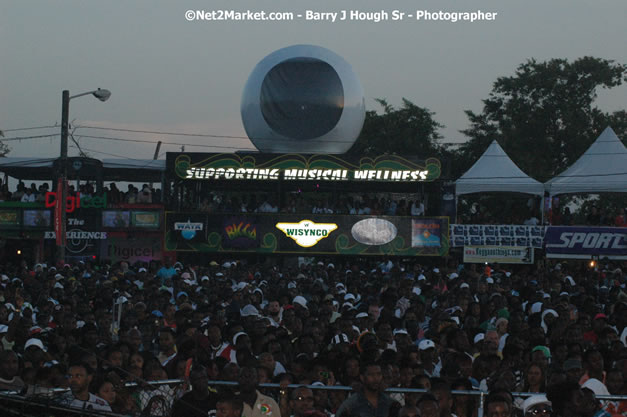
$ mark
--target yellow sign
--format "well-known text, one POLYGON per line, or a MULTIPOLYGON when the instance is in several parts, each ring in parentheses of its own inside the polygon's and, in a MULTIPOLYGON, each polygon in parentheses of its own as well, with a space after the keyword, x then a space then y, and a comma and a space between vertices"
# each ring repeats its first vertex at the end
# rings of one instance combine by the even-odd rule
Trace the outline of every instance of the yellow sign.
POLYGON ((293 239, 300 247, 311 247, 317 244, 322 239, 327 237, 330 233, 338 228, 337 224, 331 223, 315 223, 310 220, 303 220, 298 223, 277 223, 276 227, 285 233, 285 235, 293 239))

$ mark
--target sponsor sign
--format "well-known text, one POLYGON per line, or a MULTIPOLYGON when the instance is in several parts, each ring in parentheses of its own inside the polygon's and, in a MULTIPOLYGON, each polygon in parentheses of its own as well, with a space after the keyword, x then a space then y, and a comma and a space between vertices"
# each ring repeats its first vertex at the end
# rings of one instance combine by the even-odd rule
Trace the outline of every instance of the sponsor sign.
MULTIPOLYGON (((72 229, 66 231, 66 250, 71 254, 77 255, 91 252, 87 250, 95 246, 95 241, 104 240, 108 239, 107 232, 84 231, 80 229, 72 229)), ((56 239, 57 234, 53 231, 46 231, 44 235, 44 239, 56 239)))
POLYGON ((222 230, 222 246, 226 248, 241 249, 259 248, 259 241, 256 222, 249 218, 237 218, 226 218, 222 230))
POLYGON ((565 258, 588 259, 593 257, 616 259, 627 259, 627 228, 597 227, 569 227, 549 226, 545 236, 547 257, 554 258, 565 258))
MULTIPOLYGON (((71 213, 80 208, 107 208, 107 197, 106 193, 101 196, 83 196, 79 193, 76 193, 76 196, 67 196, 65 209, 67 213, 71 213)), ((57 204, 61 204, 56 192, 47 192, 45 195, 45 207, 47 208, 56 207, 57 204)))
POLYGON ((514 264, 532 264, 534 261, 534 249, 530 247, 506 246, 464 246, 464 263, 487 263, 514 264))
POLYGON ((51 226, 51 212, 48 210, 24 210, 24 219, 23 223, 25 227, 47 227, 51 226))
POLYGON ((220 179, 227 180, 277 180, 281 179, 289 181, 293 180, 340 181, 350 180, 355 181, 384 181, 409 182, 426 181, 429 176, 429 170, 389 170, 385 169, 375 170, 359 170, 355 171, 324 169, 282 169, 224 168, 192 168, 186 170, 185 179, 216 180, 220 179))
MULTIPOLYGON (((67 210, 64 203, 60 198, 55 200, 54 205, 54 229, 56 236, 56 246, 66 246, 66 236, 64 236, 62 232, 63 224, 63 210, 67 210)), ((57 185, 57 191, 61 192, 66 186, 66 181, 60 178, 59 177, 57 185)), ((49 207, 48 200, 48 195, 46 195, 46 207, 49 207)))
POLYGON ((337 224, 333 223, 319 223, 317 224, 310 220, 303 220, 297 223, 277 223, 276 227, 292 239, 300 246, 306 248, 314 246, 322 239, 328 237, 330 233, 338 228, 337 224))
POLYGON ((19 226, 19 217, 18 213, 20 213, 16 210, 2 210, 4 211, 0 211, 0 226, 19 226))
POLYGON ((358 160, 344 160, 335 156, 317 155, 283 154, 279 156, 272 154, 249 155, 196 153, 192 154, 169 152, 166 158, 166 168, 169 175, 186 180, 233 181, 243 180, 286 181, 363 181, 412 182, 432 181, 440 177, 442 163, 434 157, 422 161, 412 160, 396 155, 382 155, 376 158, 362 158, 358 160))
POLYGON ((420 218, 422 219, 412 219, 412 247, 434 247, 439 248, 442 244, 442 232, 446 233, 447 225, 440 219, 420 218))
POLYGON ((450 226, 450 234, 451 246, 455 247, 472 246, 514 246, 539 248, 543 248, 543 240, 546 227, 540 226, 510 225, 463 225, 455 224, 450 226))
POLYGON ((150 229, 158 229, 160 224, 159 221, 160 217, 159 212, 155 211, 131 211, 131 223, 132 227, 150 229))
POLYGON ((164 243, 164 251, 181 251, 227 253, 234 252, 268 254, 277 253, 310 255, 314 254, 372 256, 394 255, 399 256, 441 256, 448 253, 448 218, 425 218, 427 223, 442 222, 441 230, 445 231, 441 237, 441 247, 412 247, 412 218, 407 216, 331 215, 319 214, 310 214, 304 219, 302 215, 286 213, 244 213, 233 215, 165 212, 166 231, 164 243), (188 223, 188 218, 192 224, 199 223, 203 230, 196 231, 197 237, 190 240, 183 239, 180 231, 175 231, 175 223, 188 223))
POLYGON ((369 218, 367 219, 361 220, 354 224, 351 230, 351 234, 354 239, 360 243, 371 246, 387 244, 395 239, 398 235, 398 231, 395 225, 388 220, 381 218, 369 218))
POLYGON ((207 221, 208 217, 206 214, 194 213, 187 214, 181 213, 175 213, 168 217, 166 234, 178 242, 195 243, 206 243, 207 239, 207 221))
POLYGON ((128 228, 130 225, 130 211, 111 210, 107 210, 102 212, 102 226, 106 228, 128 228))
POLYGON ((136 239, 130 239, 126 237, 110 237, 105 243, 100 245, 100 258, 110 260, 114 263, 120 261, 126 261, 130 263, 134 263, 139 261, 144 262, 148 262, 161 258, 161 239, 140 238, 136 239))

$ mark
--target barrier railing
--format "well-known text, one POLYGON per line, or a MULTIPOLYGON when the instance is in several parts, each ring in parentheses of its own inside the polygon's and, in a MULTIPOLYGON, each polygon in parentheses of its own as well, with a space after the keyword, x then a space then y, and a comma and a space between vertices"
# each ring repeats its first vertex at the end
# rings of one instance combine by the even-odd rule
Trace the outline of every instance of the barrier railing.
MULTIPOLYGON (((46 407, 50 414, 62 416, 64 411, 73 414, 101 415, 114 416, 129 415, 151 417, 169 416, 173 402, 185 393, 183 386, 187 381, 180 379, 140 382, 128 382, 124 384, 124 388, 128 389, 137 400, 140 406, 135 413, 116 414, 85 410, 78 410, 65 407, 54 402, 61 395, 70 390, 66 388, 42 388, 36 395, 28 396, 21 395, 17 392, 6 391, 0 394, 0 411, 7 415, 38 415, 37 411, 28 414, 29 409, 35 410, 39 407, 46 407), (14 405, 12 413, 10 408, 4 403, 10 403, 14 405)), ((292 384, 283 387, 279 384, 273 383, 258 384, 260 388, 276 389, 283 388, 293 389, 305 386, 313 390, 340 391, 348 392, 353 391, 352 387, 339 385, 331 386, 292 384)), ((467 395, 479 397, 478 412, 479 417, 483 417, 483 405, 488 392, 476 390, 451 390, 452 395, 467 395)), ((387 393, 418 394, 429 392, 425 389, 392 387, 387 389, 387 393)), ((620 401, 627 400, 627 395, 598 395, 597 399, 605 401, 620 401)), ((237 386, 238 382, 209 380, 209 386, 237 386)), ((525 398, 539 393, 512 392, 513 398, 525 398)))

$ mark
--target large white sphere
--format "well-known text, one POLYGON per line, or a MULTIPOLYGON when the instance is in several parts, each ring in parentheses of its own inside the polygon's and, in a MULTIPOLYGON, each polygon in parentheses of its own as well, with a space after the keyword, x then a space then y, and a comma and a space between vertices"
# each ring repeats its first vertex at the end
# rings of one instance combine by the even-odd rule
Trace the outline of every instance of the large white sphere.
POLYGON ((294 45, 276 51, 267 56, 255 66, 244 88, 241 105, 241 116, 248 137, 261 152, 280 153, 344 153, 351 147, 361 131, 365 117, 364 93, 359 80, 349 64, 341 57, 328 49, 311 45, 294 45))

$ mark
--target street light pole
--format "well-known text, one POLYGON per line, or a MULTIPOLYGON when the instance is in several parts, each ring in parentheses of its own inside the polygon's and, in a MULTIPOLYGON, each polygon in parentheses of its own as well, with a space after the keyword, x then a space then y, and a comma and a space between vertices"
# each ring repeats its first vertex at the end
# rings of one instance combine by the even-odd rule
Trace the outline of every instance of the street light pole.
POLYGON ((91 94, 103 102, 107 100, 111 95, 110 91, 99 88, 96 90, 70 96, 69 90, 63 90, 62 95, 62 109, 61 132, 61 147, 60 151, 61 173, 61 190, 57 189, 57 199, 60 199, 60 220, 59 231, 61 239, 57 239, 56 251, 57 261, 64 265, 65 261, 65 249, 67 226, 66 206, 67 202, 67 196, 66 183, 68 175, 67 161, 68 157, 69 114, 69 104, 71 99, 91 94))

